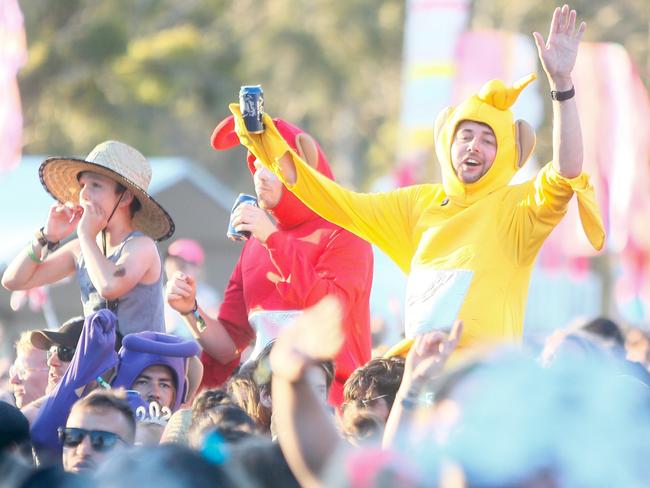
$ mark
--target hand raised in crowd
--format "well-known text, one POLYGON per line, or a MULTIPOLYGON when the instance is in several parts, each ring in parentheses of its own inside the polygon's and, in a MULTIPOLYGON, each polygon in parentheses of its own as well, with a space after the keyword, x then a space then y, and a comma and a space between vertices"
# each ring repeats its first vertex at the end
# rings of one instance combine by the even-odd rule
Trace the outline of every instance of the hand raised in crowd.
POLYGON ((267 113, 263 113, 263 122, 265 129, 263 134, 254 134, 249 132, 243 120, 239 103, 230 103, 229 108, 235 119, 235 132, 236 132, 241 144, 260 160, 270 162, 274 161, 289 151, 289 146, 275 126, 272 118, 267 113))
POLYGON ((432 331, 417 337, 406 358, 404 372, 403 383, 420 380, 426 380, 437 377, 442 371, 451 353, 455 350, 463 330, 463 321, 457 320, 448 336, 444 333, 439 331, 432 331))
POLYGON ((83 209, 80 205, 76 205, 71 202, 67 202, 64 204, 56 203, 51 206, 49 211, 46 224, 44 227, 44 233, 47 239, 52 242, 57 242, 69 236, 76 228, 83 214, 83 209))
POLYGON ((90 201, 81 199, 80 204, 83 210, 77 229, 78 235, 93 238, 97 236, 100 231, 106 227, 108 217, 102 207, 90 201))
POLYGON ((396 439, 399 431, 407 432, 416 427, 412 420, 413 405, 417 402, 422 390, 430 380, 440 375, 444 368, 449 357, 455 349, 462 333, 463 323, 459 319, 454 325, 449 335, 439 331, 433 331, 417 336, 407 355, 401 384, 396 396, 396 400, 391 411, 385 427, 383 442, 384 447, 392 446, 396 439))
POLYGON ((300 381, 306 369, 317 362, 334 358, 342 346, 344 339, 344 335, 342 327, 342 312, 341 305, 335 297, 327 296, 314 306, 306 310, 289 326, 278 337, 271 351, 270 358, 271 367, 274 374, 290 382, 300 381))
POLYGON ((233 227, 239 232, 246 231, 251 232, 252 236, 262 243, 265 243, 267 239, 277 228, 268 215, 265 210, 254 205, 246 204, 238 206, 233 214, 232 221, 233 227))
POLYGON ((557 87, 561 91, 568 90, 572 87, 571 74, 575 64, 580 42, 586 29, 586 23, 582 21, 576 31, 576 11, 571 9, 566 4, 561 8, 555 8, 551 22, 548 38, 545 42, 543 36, 538 32, 533 33, 542 65, 550 81, 557 87))
POLYGON ((172 309, 182 314, 188 314, 193 310, 196 299, 196 282, 193 277, 178 270, 167 282, 165 290, 165 299, 172 309))

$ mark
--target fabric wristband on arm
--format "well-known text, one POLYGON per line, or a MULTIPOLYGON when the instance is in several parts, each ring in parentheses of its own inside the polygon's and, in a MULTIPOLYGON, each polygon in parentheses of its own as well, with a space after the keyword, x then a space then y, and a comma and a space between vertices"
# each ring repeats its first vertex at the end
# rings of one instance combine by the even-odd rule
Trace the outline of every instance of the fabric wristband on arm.
POLYGON ((207 328, 205 321, 198 311, 198 303, 196 299, 195 300, 194 307, 190 312, 181 314, 185 316, 193 315, 195 318, 198 331, 201 333, 207 328))
POLYGON ((43 262, 41 258, 37 255, 34 248, 34 244, 33 240, 30 240, 28 244, 27 250, 27 254, 30 259, 34 262, 38 264, 40 264, 43 262))

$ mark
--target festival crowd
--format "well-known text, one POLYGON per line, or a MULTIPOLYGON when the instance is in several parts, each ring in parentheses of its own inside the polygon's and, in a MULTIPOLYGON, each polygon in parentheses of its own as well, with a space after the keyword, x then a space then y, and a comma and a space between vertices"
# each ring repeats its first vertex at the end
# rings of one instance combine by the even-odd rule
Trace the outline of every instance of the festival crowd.
POLYGON ((0 390, 0 487, 295 487, 642 487, 650 484, 650 334, 601 317, 562 326, 540 344, 523 339, 523 321, 531 271, 540 248, 576 196, 583 230, 595 250, 604 247, 605 234, 593 187, 582 169, 582 136, 571 75, 586 24, 576 22, 576 12, 566 5, 553 11, 548 37, 534 33, 541 65, 548 79, 553 110, 553 158, 530 182, 508 184, 534 151, 536 133, 524 120, 514 120, 511 108, 534 74, 509 86, 499 80, 488 81, 477 94, 437 115, 433 135, 443 183, 417 185, 381 193, 355 193, 337 184, 326 156, 316 139, 288 121, 263 114, 264 132, 249 131, 239 104, 215 128, 210 142, 216 151, 244 145, 256 197, 232 209, 231 232, 245 242, 222 297, 202 281, 205 252, 197 241, 176 238, 161 257, 156 243, 171 238, 175 230, 173 217, 147 192, 152 167, 138 150, 118 140, 99 143, 85 159, 52 156, 41 164, 38 177, 55 200, 42 227, 3 272, 2 285, 9 290, 28 290, 75 274, 81 294, 80 312, 57 329, 23 331, 15 345, 15 359, 0 390), (372 244, 388 255, 408 277, 402 342, 387 345, 370 328, 370 294, 373 277, 372 244))

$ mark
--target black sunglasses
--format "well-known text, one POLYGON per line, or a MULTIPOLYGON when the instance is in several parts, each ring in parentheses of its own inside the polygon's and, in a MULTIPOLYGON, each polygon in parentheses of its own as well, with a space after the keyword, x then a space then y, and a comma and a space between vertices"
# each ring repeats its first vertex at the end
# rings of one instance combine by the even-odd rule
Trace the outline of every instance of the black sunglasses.
POLYGON ((86 436, 90 436, 90 442, 92 447, 95 451, 102 452, 112 449, 118 441, 127 444, 121 437, 114 433, 97 430, 89 430, 78 428, 69 428, 59 427, 58 432, 59 442, 65 447, 76 447, 81 444, 86 436))
POLYGON ((47 351, 47 360, 56 352, 57 356, 61 361, 68 362, 72 361, 76 348, 62 345, 55 345, 47 351))

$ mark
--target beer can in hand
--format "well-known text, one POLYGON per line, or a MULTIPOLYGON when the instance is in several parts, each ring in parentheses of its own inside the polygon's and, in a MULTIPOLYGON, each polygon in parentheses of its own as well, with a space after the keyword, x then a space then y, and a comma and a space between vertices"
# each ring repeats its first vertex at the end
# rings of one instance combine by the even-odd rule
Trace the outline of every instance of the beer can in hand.
POLYGON ((240 88, 239 96, 240 108, 245 125, 248 131, 253 134, 259 134, 264 132, 263 118, 264 106, 263 91, 261 85, 247 85, 240 88))
POLYGON ((227 233, 227 237, 232 240, 236 240, 241 241, 249 239, 251 235, 251 232, 247 231, 238 232, 233 226, 232 221, 234 212, 236 208, 243 204, 247 204, 257 206, 257 200, 255 196, 250 195, 241 193, 243 194, 239 194, 235 201, 231 210, 231 214, 228 228, 227 233))

